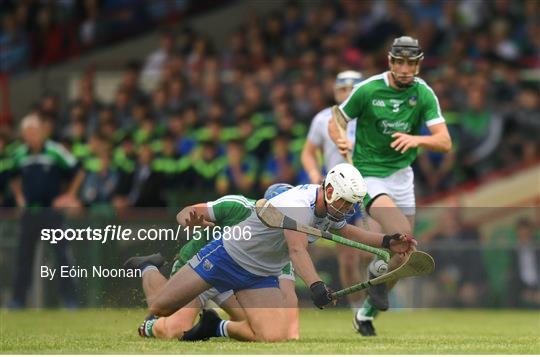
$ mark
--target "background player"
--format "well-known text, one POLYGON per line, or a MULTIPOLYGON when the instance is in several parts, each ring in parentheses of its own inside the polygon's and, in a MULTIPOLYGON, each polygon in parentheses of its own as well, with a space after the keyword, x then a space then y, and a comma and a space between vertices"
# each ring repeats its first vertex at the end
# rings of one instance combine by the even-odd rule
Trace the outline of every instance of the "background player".
MULTIPOLYGON (((322 181, 325 169, 347 161, 340 153, 338 148, 328 133, 328 124, 332 119, 331 107, 328 107, 316 114, 311 123, 306 141, 302 150, 301 159, 304 170, 309 176, 311 184, 316 184, 322 181), (323 158, 323 168, 319 165, 321 153, 323 158)), ((366 278, 365 272, 371 258, 370 254, 359 250, 341 245, 337 245, 340 278, 342 286, 350 286, 366 278)), ((334 99, 337 104, 341 104, 350 94, 354 86, 362 81, 362 73, 355 71, 344 71, 337 75, 334 86, 334 99)), ((355 313, 361 305, 364 292, 348 295, 347 298, 355 313)), ((351 120, 347 125, 346 133, 349 141, 354 142, 356 120, 351 120)), ((350 219, 349 223, 358 222, 360 218, 356 215, 350 219)))
MULTIPOLYGON (((417 40, 407 36, 396 38, 388 54, 389 71, 369 78, 357 86, 345 102, 340 105, 333 120, 329 123, 329 133, 343 155, 347 155, 352 146, 347 139, 341 137, 336 122, 342 129, 353 119, 357 119, 353 157, 353 163, 365 177, 370 199, 367 206, 370 215, 376 222, 370 221, 370 229, 380 229, 384 232, 401 232, 412 233, 415 212, 414 177, 411 165, 415 158, 419 147, 435 151, 447 152, 452 148, 451 140, 435 93, 423 80, 417 77, 423 57, 423 53, 417 40), (430 135, 418 135, 423 124, 429 128, 430 135)), ((388 310, 388 287, 381 285, 375 289, 368 290, 369 297, 355 319, 358 329, 363 335, 375 335, 372 320, 377 310, 388 310)), ((389 265, 390 270, 400 265, 403 257, 395 254, 389 265)), ((377 275, 371 264, 370 275, 377 275)))

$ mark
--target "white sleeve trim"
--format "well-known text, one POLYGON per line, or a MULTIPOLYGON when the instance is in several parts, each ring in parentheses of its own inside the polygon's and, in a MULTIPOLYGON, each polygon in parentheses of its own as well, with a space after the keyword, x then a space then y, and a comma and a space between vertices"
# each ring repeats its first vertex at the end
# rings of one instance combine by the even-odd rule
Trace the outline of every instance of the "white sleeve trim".
POLYGON ((214 221, 216 220, 213 207, 215 203, 214 201, 209 201, 208 203, 207 201, 207 206, 209 217, 212 222, 216 222, 214 221))
POLYGON ((345 119, 346 122, 348 123, 357 118, 350 118, 344 111, 342 107, 347 104, 348 100, 339 105, 338 108, 339 110, 345 119))
POLYGON ((438 124, 446 122, 444 121, 446 120, 442 117, 437 117, 439 118, 436 118, 426 121, 426 126, 432 126, 438 124))

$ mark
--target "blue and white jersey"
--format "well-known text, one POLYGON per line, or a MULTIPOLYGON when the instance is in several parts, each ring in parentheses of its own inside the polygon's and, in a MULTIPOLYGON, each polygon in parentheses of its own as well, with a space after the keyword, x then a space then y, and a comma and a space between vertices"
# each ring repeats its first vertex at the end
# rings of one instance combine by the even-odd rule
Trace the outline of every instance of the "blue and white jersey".
MULTIPOLYGON (((238 240, 231 239, 223 241, 223 245, 228 254, 244 269, 254 274, 262 276, 279 276, 282 270, 289 261, 288 249, 283 229, 269 228, 261 222, 256 214, 255 208, 253 208, 251 215, 245 220, 238 224, 243 230, 250 230, 250 238, 245 237, 238 240)), ((295 187, 271 199, 270 203, 283 213, 299 222, 322 230, 341 229, 346 225, 346 221, 335 222, 326 217, 316 217, 315 212, 315 205, 320 185, 310 184, 295 187)), ((310 242, 316 241, 317 237, 308 236, 310 242)))

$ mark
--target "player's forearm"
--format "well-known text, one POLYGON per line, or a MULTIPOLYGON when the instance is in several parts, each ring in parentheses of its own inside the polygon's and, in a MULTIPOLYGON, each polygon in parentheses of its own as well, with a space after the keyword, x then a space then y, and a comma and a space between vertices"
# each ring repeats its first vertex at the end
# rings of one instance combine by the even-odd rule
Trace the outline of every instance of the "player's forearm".
POLYGON ((285 230, 284 232, 291 261, 296 272, 305 283, 308 286, 321 280, 317 273, 307 249, 308 242, 306 234, 290 230, 285 230))
POLYGON ((66 193, 69 195, 73 196, 77 195, 78 192, 81 186, 84 179, 85 175, 84 171, 82 169, 77 172, 75 176, 71 182, 68 189, 66 193))
POLYGON ((435 133, 437 134, 419 136, 419 141, 418 146, 431 150, 431 151, 446 152, 450 151, 452 147, 451 137, 445 133, 441 132, 442 133, 435 133))
POLYGON ((316 270, 307 250, 300 247, 289 247, 289 256, 294 267, 295 271, 309 288, 312 284, 321 280, 320 276, 317 274, 316 270))
POLYGON ((372 246, 372 247, 381 248, 383 240, 384 235, 379 233, 371 232, 349 224, 342 228, 335 233, 351 240, 355 241, 372 246))

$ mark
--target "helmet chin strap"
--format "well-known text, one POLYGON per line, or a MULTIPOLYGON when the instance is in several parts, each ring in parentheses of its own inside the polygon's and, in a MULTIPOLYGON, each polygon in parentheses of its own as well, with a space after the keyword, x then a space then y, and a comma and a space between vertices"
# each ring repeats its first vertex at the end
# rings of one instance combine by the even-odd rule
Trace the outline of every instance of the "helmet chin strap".
POLYGON ((397 87, 402 88, 407 88, 412 86, 413 82, 412 80, 410 83, 404 83, 398 80, 397 77, 396 73, 392 70, 390 72, 392 76, 397 87))

